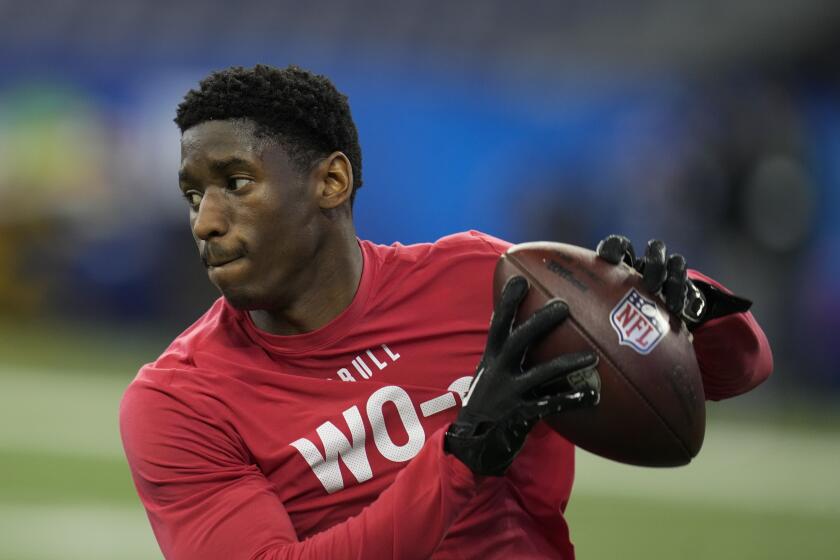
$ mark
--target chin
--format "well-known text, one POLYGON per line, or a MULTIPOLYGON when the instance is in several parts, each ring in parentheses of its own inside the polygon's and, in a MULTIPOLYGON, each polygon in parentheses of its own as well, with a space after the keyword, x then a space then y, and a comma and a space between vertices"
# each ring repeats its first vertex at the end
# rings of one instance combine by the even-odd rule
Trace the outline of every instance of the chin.
POLYGON ((233 294, 229 293, 223 293, 223 295, 229 304, 237 310, 245 311, 256 310, 265 308, 259 299, 249 297, 243 294, 237 293, 233 294))
POLYGON ((228 287, 222 288, 217 286, 223 296, 231 306, 238 310, 245 311, 260 309, 265 308, 265 299, 244 288, 232 288, 228 287))
POLYGON ((280 284, 278 283, 260 281, 256 282, 244 281, 246 279, 235 279, 218 277, 210 279, 231 306, 238 310, 249 311, 270 309, 278 307, 277 294, 282 291, 271 287, 280 284))
POLYGON ((227 302, 234 308, 238 310, 245 311, 250 310, 251 308, 248 301, 246 299, 234 296, 223 294, 227 302))

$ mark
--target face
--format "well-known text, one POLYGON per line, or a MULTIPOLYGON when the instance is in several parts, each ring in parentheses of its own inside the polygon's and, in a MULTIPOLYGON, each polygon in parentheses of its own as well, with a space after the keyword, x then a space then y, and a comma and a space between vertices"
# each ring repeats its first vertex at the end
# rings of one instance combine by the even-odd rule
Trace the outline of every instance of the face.
POLYGON ((206 121, 184 131, 181 141, 180 187, 189 208, 192 232, 211 281, 234 306, 241 309, 269 309, 283 305, 283 299, 291 297, 299 287, 301 268, 314 261, 322 235, 323 214, 319 202, 318 185, 311 175, 301 174, 278 143, 257 135, 254 123, 247 120, 206 121))

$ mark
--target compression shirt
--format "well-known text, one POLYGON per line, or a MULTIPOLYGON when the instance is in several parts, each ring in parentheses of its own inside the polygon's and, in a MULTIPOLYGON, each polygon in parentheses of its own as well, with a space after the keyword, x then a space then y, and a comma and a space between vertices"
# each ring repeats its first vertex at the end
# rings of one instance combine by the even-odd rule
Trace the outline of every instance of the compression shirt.
MULTIPOLYGON (((443 431, 454 419, 483 350, 493 304, 492 279, 496 261, 510 244, 472 230, 428 244, 383 246, 360 240, 364 265, 357 293, 348 308, 326 326, 302 335, 276 336, 257 329, 246 312, 235 310, 222 298, 168 347, 158 360, 143 367, 124 395, 120 415, 123 443, 137 489, 165 558, 177 560, 315 558, 334 559, 485 559, 574 558, 574 552, 563 515, 571 490, 574 471, 574 447, 542 422, 535 428, 505 477, 477 477, 442 448, 443 431)), ((766 338, 749 313, 714 320, 695 331, 695 344, 708 398, 718 399, 744 392, 764 380, 772 366, 766 338)))

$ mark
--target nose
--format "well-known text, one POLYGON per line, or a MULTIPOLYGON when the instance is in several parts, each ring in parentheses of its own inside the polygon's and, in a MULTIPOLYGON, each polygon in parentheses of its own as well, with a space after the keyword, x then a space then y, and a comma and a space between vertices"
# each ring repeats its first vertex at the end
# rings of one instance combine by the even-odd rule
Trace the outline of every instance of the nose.
POLYGON ((229 224, 228 219, 227 210, 224 197, 217 189, 212 188, 208 188, 202 197, 201 201, 192 221, 192 228, 194 236, 198 239, 205 241, 213 237, 222 237, 227 233, 229 224))

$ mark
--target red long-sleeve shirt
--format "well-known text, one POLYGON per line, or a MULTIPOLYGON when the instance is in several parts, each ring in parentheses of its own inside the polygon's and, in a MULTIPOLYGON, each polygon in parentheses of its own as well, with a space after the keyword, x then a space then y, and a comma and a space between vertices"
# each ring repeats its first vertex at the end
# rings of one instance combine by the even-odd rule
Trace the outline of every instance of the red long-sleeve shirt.
MULTIPOLYGON (((492 308, 492 276, 497 258, 510 244, 474 231, 446 237, 433 244, 380 246, 361 240, 365 268, 352 305, 325 327, 303 335, 277 336, 257 330, 246 313, 235 310, 222 299, 171 344, 158 361, 143 367, 123 398, 120 414, 123 443, 137 489, 163 553, 169 559, 269 559, 292 558, 359 559, 574 558, 563 513, 571 491, 575 448, 546 425, 537 426, 505 477, 477 479, 457 459, 442 452, 442 432, 453 420, 483 349, 492 308)), ((708 398, 723 398, 745 391, 761 382, 772 368, 768 342, 750 314, 717 319, 695 331, 695 344, 708 398)))

